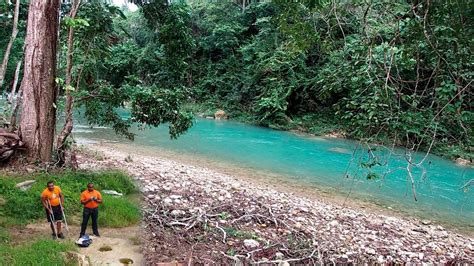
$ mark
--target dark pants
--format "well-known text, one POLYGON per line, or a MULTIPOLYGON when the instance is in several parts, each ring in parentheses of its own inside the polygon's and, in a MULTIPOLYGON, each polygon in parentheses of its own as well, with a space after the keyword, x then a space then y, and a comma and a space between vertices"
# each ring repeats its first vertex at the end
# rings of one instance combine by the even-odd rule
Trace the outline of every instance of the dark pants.
POLYGON ((92 217, 92 224, 93 234, 99 235, 97 223, 98 215, 98 208, 84 208, 83 211, 83 220, 82 220, 80 236, 82 237, 85 233, 89 219, 89 217, 92 217))
POLYGON ((45 209, 47 220, 50 224, 51 229, 54 235, 55 233, 56 235, 55 229, 55 225, 53 225, 52 218, 57 222, 59 222, 63 220, 63 217, 61 208, 58 204, 58 206, 53 206, 51 207, 52 211, 52 213, 51 215, 47 209, 45 209))

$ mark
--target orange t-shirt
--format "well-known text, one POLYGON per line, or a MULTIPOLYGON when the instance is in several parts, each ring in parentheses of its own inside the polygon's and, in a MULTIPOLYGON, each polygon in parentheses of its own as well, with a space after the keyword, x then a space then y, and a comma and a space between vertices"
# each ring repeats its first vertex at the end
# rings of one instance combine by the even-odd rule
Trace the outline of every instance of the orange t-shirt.
POLYGON ((54 186, 54 187, 53 191, 51 191, 47 188, 42 192, 41 197, 44 200, 48 199, 52 207, 53 206, 58 206, 60 203, 60 198, 61 190, 58 186, 54 186))
MULTIPOLYGON (((94 190, 90 192, 88 191, 90 190, 86 190, 82 192, 80 198, 81 202, 89 199, 92 197, 96 197, 96 198, 101 200, 102 199, 100 191, 94 190)), ((98 203, 95 201, 91 201, 83 205, 87 208, 96 208, 98 207, 98 203)))

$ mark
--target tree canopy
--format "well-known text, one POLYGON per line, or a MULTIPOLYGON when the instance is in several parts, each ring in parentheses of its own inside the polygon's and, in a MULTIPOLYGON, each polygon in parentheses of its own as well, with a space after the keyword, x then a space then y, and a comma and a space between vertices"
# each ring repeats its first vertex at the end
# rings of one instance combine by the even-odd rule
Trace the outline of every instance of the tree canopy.
MULTIPOLYGON (((414 150, 433 151, 446 156, 472 158, 473 136, 472 86, 473 74, 473 1, 408 1, 404 0, 340 1, 314 0, 292 1, 257 1, 253 0, 227 1, 133 1, 141 7, 134 13, 100 1, 83 1, 76 18, 68 18, 71 2, 61 6, 61 34, 57 82, 61 86, 60 95, 70 89, 78 108, 91 124, 110 125, 120 134, 133 138, 129 130, 133 123, 155 126, 169 122, 170 136, 177 137, 192 125, 192 115, 186 107, 225 109, 233 118, 279 129, 295 129, 321 134, 337 131, 344 132, 346 136, 371 142, 392 143, 414 150), (73 81, 69 87, 64 86, 67 29, 75 27, 73 81), (131 115, 125 118, 116 112, 122 108, 128 109, 131 115)), ((15 42, 3 89, 8 92, 13 80, 15 62, 21 58, 26 24, 26 2, 22 2, 19 37, 15 42)), ((0 5, 0 51, 4 50, 10 33, 12 5, 7 2, 0 5)))

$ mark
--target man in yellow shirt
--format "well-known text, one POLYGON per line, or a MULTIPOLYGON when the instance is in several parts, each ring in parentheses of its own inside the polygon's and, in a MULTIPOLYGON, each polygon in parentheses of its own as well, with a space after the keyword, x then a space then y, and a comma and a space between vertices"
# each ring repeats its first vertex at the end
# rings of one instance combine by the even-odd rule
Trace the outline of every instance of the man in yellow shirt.
POLYGON ((47 184, 47 188, 42 192, 41 197, 41 201, 44 208, 45 208, 47 219, 50 224, 53 233, 53 237, 55 240, 57 236, 63 240, 64 236, 61 231, 61 222, 63 219, 62 211, 62 206, 64 206, 64 197, 59 187, 54 185, 54 181, 49 181, 47 184), (53 222, 56 221, 56 224, 53 222))
POLYGON ((102 204, 102 197, 100 192, 94 189, 93 183, 89 183, 86 190, 81 193, 80 200, 84 206, 83 213, 83 218, 82 222, 81 227, 80 237, 84 236, 87 226, 90 217, 92 217, 92 224, 93 234, 98 237, 100 237, 98 230, 97 222, 98 218, 98 207, 101 202, 102 204))

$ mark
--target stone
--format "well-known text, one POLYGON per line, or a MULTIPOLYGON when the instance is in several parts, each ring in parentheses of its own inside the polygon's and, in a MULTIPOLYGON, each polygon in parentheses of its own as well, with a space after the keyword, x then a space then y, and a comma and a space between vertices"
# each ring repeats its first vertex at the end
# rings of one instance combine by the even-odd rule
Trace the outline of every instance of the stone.
POLYGON ((458 158, 455 160, 456 164, 465 166, 467 165, 471 165, 472 163, 473 162, 467 159, 462 158, 458 158))
POLYGON ((63 253, 66 258, 66 260, 74 262, 75 265, 80 266, 89 266, 90 264, 88 259, 86 255, 80 254, 76 252, 68 251, 70 252, 63 253))
POLYGON ((123 194, 118 192, 114 190, 102 190, 102 193, 110 195, 119 197, 122 196, 123 196, 123 194))
POLYGON ((336 220, 334 220, 330 222, 329 225, 334 226, 332 227, 339 225, 339 222, 336 220))
POLYGON ((275 259, 278 260, 283 260, 284 256, 284 254, 280 252, 276 252, 275 255, 275 259))
POLYGON ((294 225, 295 228, 297 229, 301 229, 302 228, 302 224, 298 222, 297 221, 294 225))
POLYGON ((474 251, 474 246, 473 245, 469 243, 469 244, 466 245, 466 246, 470 251, 474 251))
POLYGON ((217 110, 214 115, 214 118, 217 120, 227 119, 228 117, 228 116, 224 110, 217 110))
POLYGON ((169 198, 165 198, 163 201, 164 204, 167 205, 171 205, 173 202, 173 200, 169 198))
POLYGON ((169 197, 169 198, 174 200, 182 198, 182 196, 180 195, 172 195, 170 196, 169 197))
POLYGON ((308 213, 309 211, 309 209, 305 207, 300 207, 300 209, 303 213, 304 212, 308 213))
POLYGON ((150 199, 154 199, 155 197, 155 195, 154 194, 151 194, 147 195, 147 198, 150 199))
POLYGON ((376 253, 376 251, 372 248, 368 248, 365 250, 367 254, 371 255, 375 255, 376 253))
POLYGON ((24 181, 15 185, 15 187, 21 189, 19 190, 25 191, 29 189, 36 181, 34 180, 26 180, 28 181, 24 181))
POLYGON ((444 250, 438 247, 436 247, 435 250, 436 254, 441 255, 442 255, 446 252, 444 250))
POLYGON ((26 168, 26 171, 29 173, 34 173, 35 171, 35 169, 31 168, 26 168))
POLYGON ((430 225, 431 223, 431 221, 429 220, 423 220, 420 222, 424 225, 430 225))
POLYGON ((249 239, 245 239, 244 242, 244 246, 247 248, 252 249, 256 248, 260 246, 259 242, 255 241, 257 240, 249 239))
POLYGON ((172 212, 171 210, 171 215, 176 216, 181 216, 185 215, 185 211, 179 210, 173 210, 172 212))

